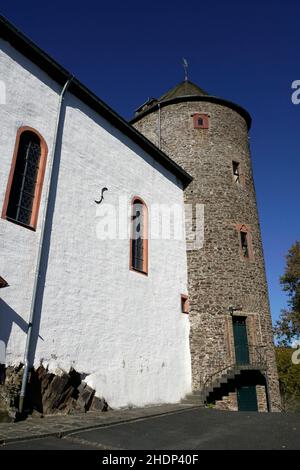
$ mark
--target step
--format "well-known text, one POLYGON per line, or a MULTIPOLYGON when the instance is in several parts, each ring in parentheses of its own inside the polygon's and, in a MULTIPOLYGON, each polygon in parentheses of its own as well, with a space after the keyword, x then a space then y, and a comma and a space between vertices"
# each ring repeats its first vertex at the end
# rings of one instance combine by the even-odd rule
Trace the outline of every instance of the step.
POLYGON ((200 405, 203 404, 203 396, 201 392, 199 391, 198 391, 194 393, 196 394, 189 394, 185 396, 186 397, 181 400, 181 403, 185 403, 194 404, 200 405))
POLYGON ((200 390, 195 390, 195 391, 186 395, 185 398, 197 396, 201 396, 202 395, 202 391, 200 390))
POLYGON ((204 406, 204 404, 202 400, 198 397, 197 399, 193 398, 195 399, 182 399, 180 403, 183 404, 188 404, 200 406, 204 406))
MULTIPOLYGON (((226 374, 222 374, 218 379, 209 386, 203 389, 202 393, 203 395, 203 401, 204 401, 208 398, 210 394, 216 392, 224 385, 228 384, 229 381, 233 380, 236 376, 240 374, 242 369, 238 367, 237 367, 230 369, 226 374)), ((251 367, 253 366, 249 366, 249 368, 251 367)))

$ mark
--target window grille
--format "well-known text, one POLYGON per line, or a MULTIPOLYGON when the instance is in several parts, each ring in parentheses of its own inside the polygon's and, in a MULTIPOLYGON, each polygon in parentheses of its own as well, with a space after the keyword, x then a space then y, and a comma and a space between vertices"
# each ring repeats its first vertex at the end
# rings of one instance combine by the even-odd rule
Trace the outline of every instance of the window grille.
POLYGON ((6 214, 6 218, 13 220, 27 226, 30 225, 34 200, 41 155, 41 143, 39 137, 31 131, 24 131, 20 137, 16 161, 13 178, 10 191, 8 204, 6 214))

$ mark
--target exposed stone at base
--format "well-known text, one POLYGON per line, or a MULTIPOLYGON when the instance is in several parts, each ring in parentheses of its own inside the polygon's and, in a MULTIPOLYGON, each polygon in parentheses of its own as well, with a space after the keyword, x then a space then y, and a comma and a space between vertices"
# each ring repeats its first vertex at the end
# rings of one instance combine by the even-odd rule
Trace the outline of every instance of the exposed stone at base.
POLYGON ((256 388, 257 399, 258 409, 259 412, 268 412, 268 409, 267 400, 265 387, 261 385, 257 385, 256 388))
MULTIPOLYGON (((25 408, 28 413, 51 414, 60 413, 64 414, 79 413, 83 413, 89 411, 107 411, 109 407, 105 399, 96 397, 94 390, 81 380, 81 375, 72 368, 68 373, 61 371, 56 375, 49 372, 42 365, 36 369, 32 369, 30 372, 26 395, 25 408)), ((17 367, 10 366, 6 368, 0 364, 0 411, 13 418, 17 415, 23 372, 23 365, 21 364, 17 367)))
POLYGON ((23 365, 16 367, 9 367, 5 368, 5 366, 1 364, 0 367, 0 410, 2 417, 2 422, 5 417, 5 421, 14 420, 17 414, 18 408, 19 395, 21 387, 23 372, 23 365))
POLYGON ((232 392, 222 398, 222 400, 217 400, 215 403, 215 409, 230 411, 238 411, 237 393, 236 392, 232 392))

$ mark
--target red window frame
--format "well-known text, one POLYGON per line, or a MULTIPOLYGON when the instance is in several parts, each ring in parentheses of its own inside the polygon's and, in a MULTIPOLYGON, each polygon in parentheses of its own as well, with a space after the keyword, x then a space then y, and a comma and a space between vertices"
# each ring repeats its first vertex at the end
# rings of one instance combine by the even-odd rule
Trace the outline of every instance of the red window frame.
POLYGON ((209 127, 209 115, 206 113, 194 113, 193 116, 193 120, 194 128, 197 129, 208 129, 209 127), (202 119, 202 124, 199 124, 199 119, 202 119))
POLYGON ((32 230, 36 230, 41 197, 44 178, 48 151, 48 148, 45 140, 39 132, 35 129, 31 127, 27 126, 23 126, 18 129, 17 133, 11 166, 7 184, 3 207, 2 210, 1 218, 9 221, 18 225, 21 225, 32 230), (24 225, 16 220, 8 219, 7 216, 7 211, 9 200, 16 164, 19 147, 20 140, 22 133, 27 131, 31 132, 39 138, 41 147, 41 153, 37 179, 35 187, 32 211, 29 225, 24 225))

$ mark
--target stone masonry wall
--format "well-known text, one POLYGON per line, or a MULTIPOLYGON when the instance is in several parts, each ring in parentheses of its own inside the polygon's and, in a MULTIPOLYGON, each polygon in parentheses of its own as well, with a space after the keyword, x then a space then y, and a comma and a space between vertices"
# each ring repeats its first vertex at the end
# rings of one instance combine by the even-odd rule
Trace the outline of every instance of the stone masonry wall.
POLYGON ((256 388, 257 399, 258 407, 258 411, 261 412, 266 412, 268 411, 266 394, 265 389, 265 387, 261 385, 257 385, 256 388))
POLYGON ((221 410, 232 411, 238 411, 237 392, 233 392, 222 398, 222 400, 217 400, 215 404, 215 409, 221 410))
MULTIPOLYGON (((188 251, 188 268, 191 324, 190 343, 192 358, 193 384, 194 389, 202 388, 208 376, 212 374, 223 364, 228 364, 234 354, 233 347, 232 319, 229 312, 229 305, 241 307, 238 313, 247 317, 248 340, 261 348, 266 358, 268 366, 267 374, 272 411, 280 410, 280 398, 276 365, 274 352, 270 311, 262 245, 253 178, 246 122, 239 113, 223 105, 207 102, 188 101, 174 104, 161 107, 161 149, 193 176, 194 180, 185 193, 185 203, 204 204, 204 247, 200 250, 188 251), (252 240, 253 259, 242 258, 237 224, 246 224, 252 240), (209 129, 194 129, 192 114, 198 112, 208 113, 210 121, 209 129), (238 187, 233 178, 232 161, 239 162, 242 184, 238 187)), ((134 126, 149 139, 158 145, 158 110, 136 120, 134 126)))

